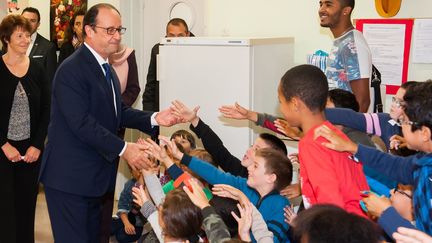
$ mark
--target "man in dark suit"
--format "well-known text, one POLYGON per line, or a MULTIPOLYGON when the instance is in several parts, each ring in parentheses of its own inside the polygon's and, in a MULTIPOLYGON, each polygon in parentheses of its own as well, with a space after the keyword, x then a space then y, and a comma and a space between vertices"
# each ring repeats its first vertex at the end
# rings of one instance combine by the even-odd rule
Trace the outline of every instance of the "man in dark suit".
POLYGON ((117 51, 121 40, 121 35, 127 30, 122 27, 120 14, 116 8, 109 4, 98 4, 90 8, 84 18, 83 25, 84 44, 60 65, 53 82, 51 115, 51 119, 48 132, 48 141, 42 161, 40 180, 44 184, 49 213, 55 240, 57 242, 100 242, 101 212, 105 194, 114 190, 117 168, 115 161, 120 156, 124 158, 133 169, 147 168, 150 162, 145 151, 145 146, 133 143, 126 143, 116 135, 121 127, 135 128, 147 133, 151 132, 154 126, 160 125, 169 126, 178 122, 169 109, 156 113, 139 111, 124 105, 121 100, 120 85, 117 76, 108 62, 109 55, 117 51))
MULTIPOLYGON (((159 111, 159 82, 156 77, 157 69, 156 62, 157 64, 157 56, 159 53, 159 48, 160 44, 158 43, 152 46, 150 63, 148 69, 147 80, 144 92, 142 98, 143 110, 148 111, 159 111)), ((167 23, 166 30, 166 37, 184 37, 195 36, 189 31, 187 23, 183 19, 177 18, 173 18, 167 23)))
POLYGON ((56 45, 37 33, 37 29, 39 28, 40 24, 40 14, 38 9, 32 7, 28 7, 23 10, 22 15, 24 17, 30 22, 32 28, 31 41, 27 54, 30 58, 40 63, 42 67, 46 70, 46 74, 50 82, 52 81, 57 67, 57 62, 56 45))

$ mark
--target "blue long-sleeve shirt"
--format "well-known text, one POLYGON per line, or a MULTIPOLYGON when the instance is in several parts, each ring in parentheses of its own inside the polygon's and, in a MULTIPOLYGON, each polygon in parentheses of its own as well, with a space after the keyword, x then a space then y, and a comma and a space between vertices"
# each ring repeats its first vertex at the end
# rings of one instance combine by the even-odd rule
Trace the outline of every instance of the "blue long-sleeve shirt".
POLYGON ((326 120, 327 118, 331 123, 341 125, 352 128, 370 134, 379 136, 383 141, 388 149, 389 148, 390 142, 390 137, 394 135, 401 135, 401 130, 399 126, 397 126, 395 121, 393 121, 388 113, 364 113, 356 112, 351 109, 343 108, 327 108, 325 111, 326 120))
POLYGON ((404 218, 398 213, 394 207, 389 207, 383 212, 381 216, 378 220, 378 224, 382 227, 386 234, 392 238, 393 238, 392 233, 397 232, 397 228, 399 227, 403 227, 415 229, 414 225, 404 218))
POLYGON ((415 189, 413 173, 416 168, 415 160, 424 155, 423 153, 406 157, 397 156, 382 152, 376 149, 365 146, 359 144, 357 154, 356 152, 355 157, 362 161, 364 165, 368 166, 396 181, 405 184, 413 185, 415 189))
MULTIPOLYGON (((414 195, 417 189, 417 183, 414 177, 414 173, 419 167, 417 164, 417 160, 421 159, 426 156, 432 156, 431 154, 420 153, 412 156, 406 157, 395 156, 390 154, 384 153, 375 149, 372 149, 362 145, 358 145, 358 150, 355 156, 366 165, 386 175, 390 178, 395 180, 403 184, 408 184, 413 186, 414 195)), ((397 215, 389 211, 388 214, 383 213, 381 217, 385 216, 378 223, 385 229, 387 234, 390 236, 394 233, 398 226, 408 227, 409 220, 405 220, 399 215, 397 215)), ((429 202, 416 202, 414 199, 414 203, 431 203, 429 202)), ((429 224, 432 224, 430 220, 429 224)))
MULTIPOLYGON (((255 206, 262 215, 269 229, 274 234, 274 242, 289 242, 288 233, 289 226, 284 220, 284 213, 283 209, 288 205, 290 205, 288 199, 280 195, 276 190, 271 192, 263 197, 254 189, 247 185, 247 179, 239 176, 234 176, 229 173, 222 172, 215 167, 194 157, 191 157, 185 154, 180 162, 187 166, 195 173, 210 184, 228 184, 242 191, 255 206)), ((177 167, 170 166, 169 171, 171 175, 180 175, 180 173, 172 171, 177 167)))

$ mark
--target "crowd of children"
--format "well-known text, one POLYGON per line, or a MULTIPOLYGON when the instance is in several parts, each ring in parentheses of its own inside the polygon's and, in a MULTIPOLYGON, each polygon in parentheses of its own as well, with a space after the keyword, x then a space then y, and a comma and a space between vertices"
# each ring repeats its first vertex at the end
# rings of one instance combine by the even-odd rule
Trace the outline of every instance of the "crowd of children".
POLYGON ((190 128, 201 140, 204 148, 197 148, 194 136, 186 130, 177 131, 171 138, 159 136, 159 144, 150 139, 139 140, 155 163, 154 169, 132 172, 135 178, 127 182, 120 198, 118 218, 113 220, 113 232, 119 242, 149 242, 157 239, 161 242, 240 242, 376 242, 389 241, 408 242, 403 239, 418 237, 422 243, 432 239, 427 234, 432 234, 432 186, 431 132, 432 126, 432 81, 420 82, 410 82, 402 86, 393 102, 390 114, 368 114, 358 113, 358 104, 350 93, 338 90, 328 92, 326 75, 313 65, 300 65, 288 70, 279 82, 278 94, 282 119, 254 112, 238 105, 221 107, 221 112, 227 117, 239 119, 249 119, 260 125, 283 134, 295 134, 299 139, 300 184, 292 185, 293 167, 284 144, 278 137, 268 133, 260 134, 254 143, 246 152, 242 160, 233 156, 213 130, 198 115, 198 109, 191 109, 179 101, 173 102, 172 109, 186 122, 190 122, 190 128), (302 196, 302 204, 298 212, 293 211, 288 197, 281 192, 294 186, 302 196), (384 141, 385 149, 375 145, 367 134, 376 135, 384 141), (398 155, 403 146, 413 155, 405 157, 398 155), (381 185, 385 192, 374 190, 374 182, 381 185), (161 167, 166 175, 160 176, 161 167), (383 177, 378 179, 369 173, 383 177))

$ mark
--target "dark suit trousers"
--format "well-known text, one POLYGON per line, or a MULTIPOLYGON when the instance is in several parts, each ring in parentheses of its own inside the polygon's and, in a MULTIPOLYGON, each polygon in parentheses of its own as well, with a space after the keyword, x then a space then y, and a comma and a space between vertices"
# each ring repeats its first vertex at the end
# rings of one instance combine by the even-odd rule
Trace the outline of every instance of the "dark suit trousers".
POLYGON ((55 242, 64 243, 92 243, 99 242, 100 236, 101 213, 102 209, 102 197, 87 197, 63 192, 49 187, 45 187, 46 198, 55 242))
MULTIPOLYGON (((109 239, 111 234, 112 216, 113 211, 114 201, 115 192, 114 192, 116 180, 117 173, 113 175, 114 179, 112 180, 112 184, 110 187, 111 190, 106 193, 102 196, 102 206, 100 234, 100 243, 109 243, 109 239)), ((119 132, 119 137, 124 138, 125 129, 121 129, 119 132)), ((114 163, 116 163, 116 167, 117 167, 115 171, 117 172, 120 159, 118 157, 114 163)))
POLYGON ((100 232, 100 243, 108 243, 111 233, 112 216, 114 201, 114 191, 110 191, 112 192, 107 192, 102 198, 102 206, 100 232))
MULTIPOLYGON (((23 162, 19 162, 13 163, 7 159, 2 151, 0 151, 0 206, 2 219, 0 221, 0 243, 34 243, 34 230, 35 210, 38 186, 37 181, 40 165, 40 160, 30 164, 23 162)), ((30 144, 28 140, 18 142, 8 141, 12 145, 17 148, 21 155, 25 155, 26 150, 30 144)))

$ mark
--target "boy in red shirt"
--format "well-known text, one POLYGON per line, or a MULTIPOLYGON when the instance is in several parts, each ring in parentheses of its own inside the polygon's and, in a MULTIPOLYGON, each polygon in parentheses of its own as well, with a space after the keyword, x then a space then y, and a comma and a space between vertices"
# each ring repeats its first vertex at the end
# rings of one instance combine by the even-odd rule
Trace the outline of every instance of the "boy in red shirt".
POLYGON ((326 140, 322 137, 314 140, 314 130, 321 125, 324 124, 348 140, 345 134, 344 134, 329 122, 325 118, 324 111, 328 94, 328 85, 326 75, 318 68, 311 65, 301 65, 288 70, 281 79, 278 90, 278 95, 280 103, 280 110, 289 124, 302 129, 304 136, 300 141, 299 146, 299 151, 301 186, 305 208, 307 208, 314 204, 330 203, 339 206, 349 212, 364 216, 366 215, 362 210, 359 203, 361 196, 360 191, 369 190, 361 163, 347 163, 352 158, 349 153, 343 153, 334 151, 324 147, 320 144, 326 140))

